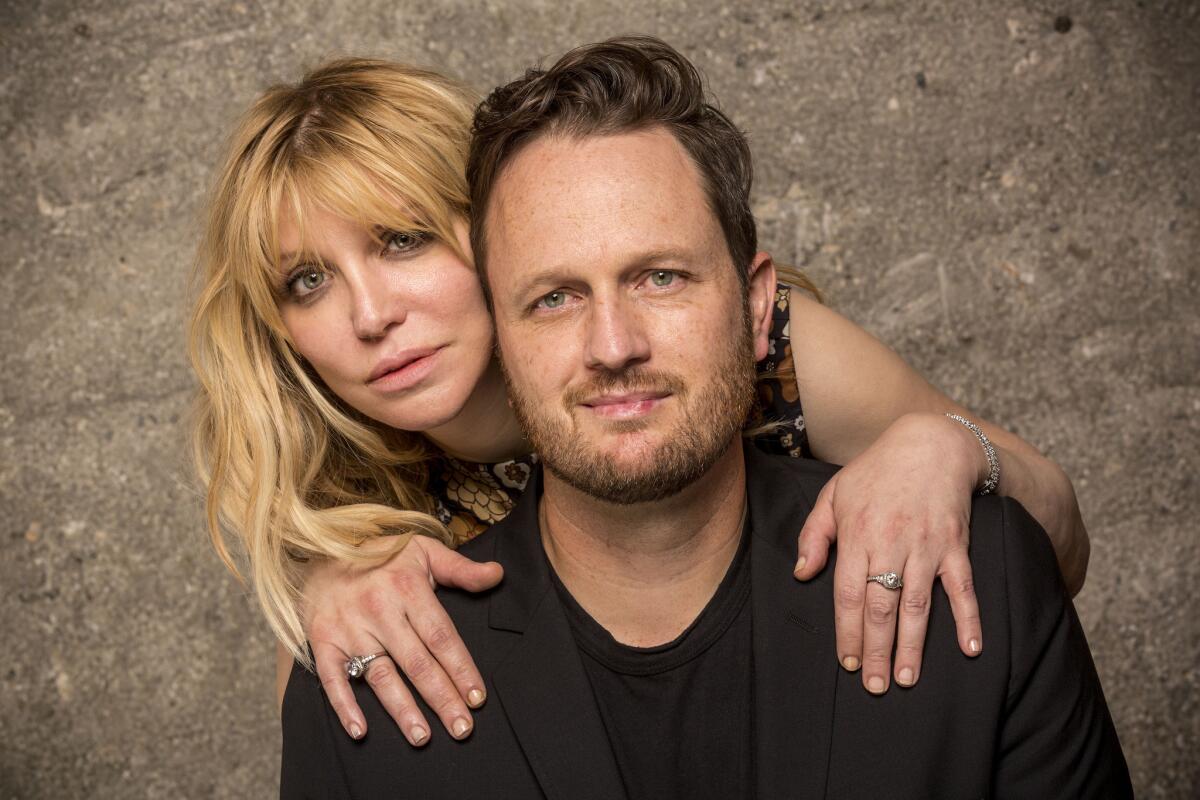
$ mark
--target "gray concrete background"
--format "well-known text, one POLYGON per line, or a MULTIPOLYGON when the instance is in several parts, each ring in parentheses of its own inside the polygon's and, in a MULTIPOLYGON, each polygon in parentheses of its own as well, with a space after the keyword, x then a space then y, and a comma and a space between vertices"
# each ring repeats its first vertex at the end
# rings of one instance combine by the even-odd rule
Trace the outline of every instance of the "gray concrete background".
POLYGON ((755 197, 765 245, 808 270, 840 309, 891 343, 931 379, 979 413, 1017 430, 1061 462, 1074 479, 1094 542, 1090 578, 1078 602, 1140 797, 1194 797, 1200 793, 1198 671, 1197 445, 1200 441, 1200 274, 1200 5, 1192 1, 765 1, 741 5, 663 0, 384 2, 224 1, 6 2, 0 8, 0 694, 0 797, 260 797, 275 793, 279 737, 271 696, 271 641, 248 597, 219 567, 202 534, 200 504, 183 456, 181 418, 193 386, 183 354, 183 295, 197 236, 199 202, 231 119, 264 87, 334 54, 371 54, 427 64, 487 89, 542 56, 617 33, 652 32, 671 41, 701 64, 728 113, 750 132, 759 167, 755 197))

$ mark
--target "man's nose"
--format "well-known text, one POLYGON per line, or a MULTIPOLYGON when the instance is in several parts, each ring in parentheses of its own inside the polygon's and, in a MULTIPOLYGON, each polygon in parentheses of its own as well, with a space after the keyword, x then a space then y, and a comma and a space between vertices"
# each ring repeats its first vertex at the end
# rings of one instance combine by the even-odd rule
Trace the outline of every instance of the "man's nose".
POLYGON ((407 314, 407 305, 395 290, 389 285, 385 271, 368 264, 357 270, 347 270, 347 281, 350 286, 352 325, 357 337, 364 340, 375 340, 383 337, 392 326, 403 323, 407 314))
POLYGON ((622 298, 596 299, 589 317, 585 357, 588 367, 617 371, 645 362, 650 356, 649 340, 637 310, 629 301, 622 298))

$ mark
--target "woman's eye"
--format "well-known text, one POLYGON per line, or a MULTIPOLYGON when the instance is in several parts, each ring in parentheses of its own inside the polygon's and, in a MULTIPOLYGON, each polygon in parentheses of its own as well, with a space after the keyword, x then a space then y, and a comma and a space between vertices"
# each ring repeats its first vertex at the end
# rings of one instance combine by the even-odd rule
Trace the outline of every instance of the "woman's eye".
POLYGON ((557 308, 562 306, 566 300, 566 296, 565 292, 559 291, 555 291, 543 296, 538 302, 538 305, 544 308, 557 308))
POLYGON ((384 234, 385 251, 392 253, 408 252, 418 248, 426 242, 426 234, 414 231, 392 231, 384 234))
POLYGON ((668 270, 660 270, 650 273, 650 279, 655 286, 664 287, 672 284, 676 276, 675 272, 668 270))
POLYGON ((326 280, 326 274, 322 271, 315 268, 308 268, 297 274, 289 281, 288 288, 293 297, 304 297, 320 288, 326 280))

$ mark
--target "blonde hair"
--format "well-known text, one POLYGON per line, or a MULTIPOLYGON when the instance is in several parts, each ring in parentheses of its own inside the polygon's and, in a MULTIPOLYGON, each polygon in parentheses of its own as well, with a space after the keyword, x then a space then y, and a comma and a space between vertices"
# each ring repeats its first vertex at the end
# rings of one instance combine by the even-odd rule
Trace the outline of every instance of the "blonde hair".
POLYGON ((469 213, 465 170, 474 98, 467 89, 437 74, 384 61, 345 59, 325 64, 294 85, 272 87, 255 102, 234 130, 207 208, 207 224, 197 259, 197 290, 190 322, 189 355, 200 384, 193 421, 192 450, 199 474, 206 487, 207 526, 218 555, 242 579, 231 539, 243 550, 256 596, 274 633, 296 658, 310 666, 300 615, 300 563, 314 556, 349 561, 381 560, 403 546, 409 536, 388 539, 395 546, 366 553, 359 544, 384 534, 413 531, 449 541, 448 530, 431 515, 433 502, 424 489, 429 448, 419 436, 387 428, 353 411, 327 390, 294 350, 275 303, 280 270, 277 226, 282 215, 295 221, 305 242, 305 219, 320 208, 374 229, 425 231, 463 256, 452 226, 469 213))

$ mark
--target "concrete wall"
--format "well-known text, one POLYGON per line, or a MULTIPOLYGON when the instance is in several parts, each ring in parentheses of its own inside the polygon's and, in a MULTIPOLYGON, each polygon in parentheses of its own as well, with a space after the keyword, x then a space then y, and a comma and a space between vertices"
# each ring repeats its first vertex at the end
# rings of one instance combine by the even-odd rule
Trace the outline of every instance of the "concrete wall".
POLYGON ((655 32, 695 57, 731 116, 749 130, 760 169, 754 197, 766 247, 809 271, 839 309, 885 339, 935 382, 979 413, 1014 428, 1056 458, 1074 478, 1093 540, 1092 571, 1078 604, 1141 797, 1195 797, 1200 789, 1199 625, 1196 620, 1200 332, 1197 250, 1200 234, 1200 5, 1190 0, 979 0, 777 0, 731 5, 677 0, 257 2, 250 0, 75 2, 10 0, 0 7, 0 631, 0 795, 7 797, 253 797, 275 792, 279 737, 271 697, 271 641, 245 592, 219 568, 203 537, 198 494, 185 467, 180 420, 193 386, 182 352, 183 292, 197 236, 197 208, 230 121, 263 87, 337 54, 371 54, 428 64, 485 89, 567 46, 624 32, 655 32))

